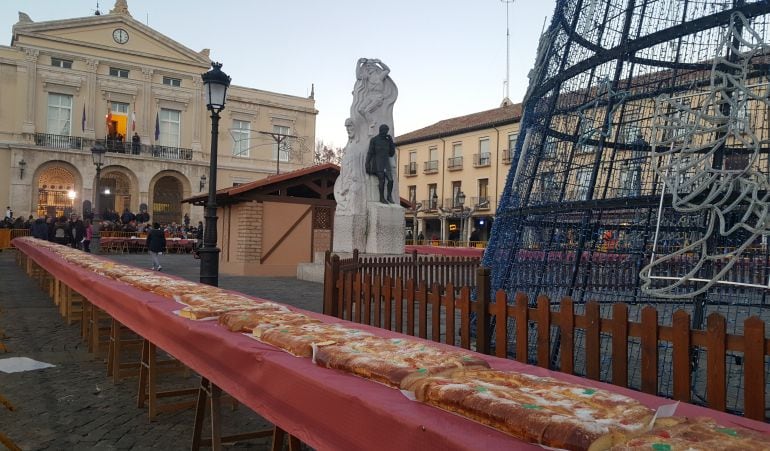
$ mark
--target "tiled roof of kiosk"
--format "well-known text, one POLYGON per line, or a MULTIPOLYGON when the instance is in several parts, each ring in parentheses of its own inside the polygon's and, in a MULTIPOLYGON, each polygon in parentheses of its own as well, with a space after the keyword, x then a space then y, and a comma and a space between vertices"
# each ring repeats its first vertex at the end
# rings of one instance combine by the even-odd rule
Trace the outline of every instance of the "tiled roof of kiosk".
POLYGON ((239 194, 250 190, 266 186, 310 174, 327 170, 333 170, 339 173, 341 168, 337 165, 332 163, 325 163, 303 168, 292 171, 274 175, 271 175, 266 178, 243 184, 229 189, 227 194, 232 195, 239 194))
MULTIPOLYGON (((279 174, 271 175, 265 178, 257 180, 237 186, 224 188, 216 191, 217 198, 225 198, 246 192, 254 189, 263 188, 267 186, 318 172, 329 171, 335 172, 339 175, 340 169, 338 165, 331 163, 324 163, 279 174)), ((208 193, 201 194, 184 199, 182 202, 194 203, 204 201, 208 198, 208 193)))
POLYGON ((518 122, 521 118, 522 110, 521 111, 522 104, 513 104, 506 106, 458 117, 442 120, 432 125, 397 137, 395 141, 397 145, 403 145, 462 133, 486 128, 518 122))

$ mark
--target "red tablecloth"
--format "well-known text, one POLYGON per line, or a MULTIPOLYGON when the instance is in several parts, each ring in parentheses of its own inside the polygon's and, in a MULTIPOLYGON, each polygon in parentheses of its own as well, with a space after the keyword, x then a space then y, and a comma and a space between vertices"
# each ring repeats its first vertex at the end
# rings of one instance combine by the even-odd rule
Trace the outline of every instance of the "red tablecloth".
MULTIPOLYGON (((452 414, 407 399, 397 390, 334 370, 317 367, 308 359, 294 357, 278 349, 222 328, 213 321, 191 321, 172 314, 180 305, 170 300, 104 277, 64 262, 57 254, 16 239, 13 244, 41 266, 122 323, 160 347, 270 421, 317 449, 343 450, 500 449, 542 449, 518 441, 502 433, 452 414)), ((632 397, 653 408, 672 402, 666 399, 508 360, 484 356, 494 368, 554 377, 583 385, 606 389, 632 397)), ((687 404, 681 404, 676 414, 697 416, 710 415, 726 426, 735 424, 770 433, 770 425, 687 404)), ((361 325, 354 326, 389 338, 400 334, 361 325)), ((330 322, 345 322, 335 318, 294 309, 330 322)))

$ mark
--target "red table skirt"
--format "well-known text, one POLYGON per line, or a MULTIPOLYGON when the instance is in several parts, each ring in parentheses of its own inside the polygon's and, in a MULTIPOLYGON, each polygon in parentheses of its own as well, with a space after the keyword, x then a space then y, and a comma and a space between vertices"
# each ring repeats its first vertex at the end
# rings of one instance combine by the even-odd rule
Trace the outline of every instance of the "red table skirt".
MULTIPOLYGON (((122 323, 175 357, 271 422, 318 450, 416 450, 431 449, 452 450, 543 449, 537 446, 526 444, 497 431, 455 415, 407 399, 397 390, 338 371, 315 366, 310 359, 298 358, 241 334, 229 332, 212 321, 192 321, 173 314, 181 306, 173 301, 102 276, 66 262, 54 253, 24 241, 14 240, 13 245, 50 273, 122 323)), ((517 371, 560 379, 587 386, 608 390, 634 398, 652 408, 672 402, 666 399, 586 379, 490 356, 482 356, 496 369, 517 371)), ((688 404, 680 404, 677 415, 714 417, 725 426, 739 425, 770 433, 770 425, 688 404)), ((386 337, 395 337, 401 334, 358 324, 347 324, 386 337)), ((291 308, 331 323, 348 323, 335 318, 291 308)))

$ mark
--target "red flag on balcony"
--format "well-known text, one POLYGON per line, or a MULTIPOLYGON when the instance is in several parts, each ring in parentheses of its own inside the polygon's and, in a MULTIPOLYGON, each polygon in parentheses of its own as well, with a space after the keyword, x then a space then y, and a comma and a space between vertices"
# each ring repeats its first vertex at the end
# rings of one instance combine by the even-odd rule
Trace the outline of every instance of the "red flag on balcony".
POLYGON ((155 141, 158 141, 160 134, 159 117, 157 111, 156 113, 155 132, 155 141))
POLYGON ((109 129, 109 127, 112 122, 112 116, 111 109, 108 105, 108 111, 106 117, 106 123, 108 127, 109 129))

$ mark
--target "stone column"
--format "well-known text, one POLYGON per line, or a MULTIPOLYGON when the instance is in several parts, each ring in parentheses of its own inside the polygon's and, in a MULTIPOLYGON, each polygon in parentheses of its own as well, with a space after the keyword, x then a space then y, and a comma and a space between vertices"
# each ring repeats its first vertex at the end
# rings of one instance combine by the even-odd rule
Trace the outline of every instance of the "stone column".
POLYGON ((86 123, 84 132, 84 137, 88 138, 95 139, 96 135, 96 124, 101 123, 97 119, 97 115, 99 110, 97 106, 100 102, 98 102, 97 85, 97 70, 99 65, 99 61, 95 59, 87 59, 86 63, 88 67, 86 105, 86 123))
POLYGON ((440 239, 443 241, 447 240, 448 234, 448 225, 447 216, 441 216, 441 230, 440 239))
POLYGON ((192 110, 193 120, 193 131, 191 147, 193 152, 201 152, 202 148, 201 141, 201 122, 204 115, 202 109, 203 99, 202 101, 203 93, 202 88, 203 86, 201 77, 193 77, 193 84, 194 89, 193 96, 193 106, 192 110))
POLYGON ((35 124, 36 114, 36 91, 37 85, 36 81, 37 75, 37 61, 39 54, 39 50, 33 49, 24 49, 25 55, 25 63, 27 75, 26 107, 25 117, 22 128, 23 133, 33 134, 36 130, 35 124))
POLYGON ((140 135, 142 143, 147 144, 154 144, 154 120, 156 111, 151 109, 152 101, 152 77, 155 70, 148 68, 142 68, 142 72, 144 80, 143 87, 142 117, 139 121, 141 126, 140 135))

